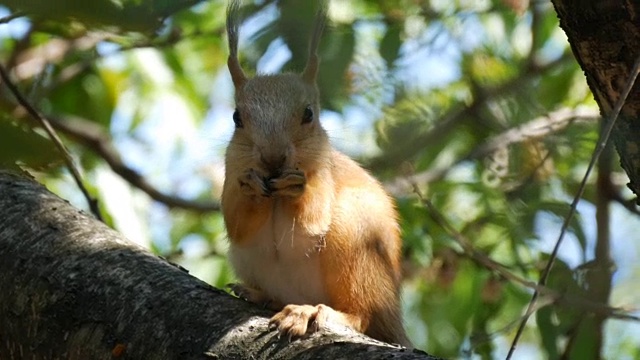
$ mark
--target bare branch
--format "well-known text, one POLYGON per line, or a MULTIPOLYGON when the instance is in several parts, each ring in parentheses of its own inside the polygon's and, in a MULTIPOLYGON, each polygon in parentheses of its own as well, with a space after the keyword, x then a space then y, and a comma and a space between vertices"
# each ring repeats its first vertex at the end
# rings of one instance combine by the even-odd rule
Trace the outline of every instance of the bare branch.
POLYGON ((103 132, 103 128, 92 122, 78 118, 71 118, 59 119, 51 116, 49 119, 52 125, 57 129, 81 143, 104 159, 113 171, 135 187, 143 191, 153 199, 166 205, 172 208, 180 208, 200 212, 220 211, 220 204, 213 202, 197 202, 166 194, 158 190, 152 185, 141 175, 133 169, 127 166, 122 160, 119 153, 114 147, 109 136, 103 132))
POLYGON ((638 201, 637 197, 630 199, 624 199, 620 193, 616 193, 612 194, 612 200, 613 200, 618 203, 624 207, 630 212, 637 215, 640 215, 640 210, 637 205, 638 201))
POLYGON ((0 18, 0 24, 4 24, 8 23, 13 20, 17 18, 19 18, 25 15, 25 13, 21 11, 17 11, 7 16, 0 18))
MULTIPOLYGON (((77 118, 73 119, 59 119, 52 116, 47 119, 53 127, 76 139, 100 156, 108 163, 112 170, 135 187, 148 194, 151 198, 172 208, 180 208, 200 212, 218 211, 221 207, 217 202, 197 202, 166 194, 158 190, 139 174, 124 163, 117 151, 113 146, 109 136, 105 134, 102 128, 91 122, 77 118)), ((114 40, 112 34, 104 33, 90 33, 85 36, 72 40, 66 40, 54 39, 39 47, 26 50, 19 55, 15 66, 16 76, 21 79, 31 78, 41 72, 47 64, 61 62, 69 51, 84 50, 94 47, 98 42, 114 40)), ((104 54, 95 53, 89 59, 85 58, 66 67, 60 73, 59 78, 46 87, 47 92, 53 91, 57 86, 78 76, 95 63, 97 59, 130 50, 147 47, 160 47, 169 46, 185 38, 211 34, 214 35, 222 32, 224 28, 220 27, 210 32, 195 31, 187 35, 175 33, 162 38, 136 42, 128 45, 124 45, 114 51, 104 54)), ((28 113, 33 116, 33 112, 24 106, 28 113)))
POLYGON ((519 76, 506 82, 493 87, 478 89, 471 104, 458 106, 450 110, 439 119, 435 123, 434 127, 427 133, 408 146, 403 154, 390 157, 388 155, 379 157, 374 159, 368 163, 367 167, 375 172, 380 168, 386 167, 390 164, 396 164, 415 155, 424 149, 425 145, 434 142, 450 132, 464 120, 473 117, 477 112, 486 102, 489 99, 502 96, 528 85, 523 83, 561 65, 573 59, 569 53, 553 61, 542 64, 535 62, 528 63, 519 76))
POLYGON ((223 33, 223 27, 219 27, 209 31, 196 30, 184 35, 177 30, 164 37, 138 41, 127 44, 122 44, 122 39, 110 33, 91 32, 84 36, 72 40, 60 39, 53 39, 44 44, 25 51, 21 53, 16 65, 15 75, 18 79, 23 80, 30 78, 41 72, 47 64, 60 64, 70 51, 87 50, 95 47, 99 42, 110 42, 121 46, 113 50, 102 53, 95 51, 63 68, 56 80, 45 88, 49 91, 81 74, 95 64, 97 60, 105 58, 133 50, 152 47, 158 49, 170 47, 183 40, 203 36, 218 36, 223 33))
POLYGON ((385 188, 391 193, 397 195, 404 194, 411 188, 413 183, 420 184, 428 183, 443 177, 457 164, 467 160, 479 159, 492 153, 499 149, 513 144, 522 142, 526 140, 540 138, 561 131, 574 122, 596 122, 600 117, 597 111, 585 108, 570 109, 566 108, 561 109, 530 121, 518 127, 506 131, 489 139, 484 143, 471 150, 467 155, 461 157, 449 164, 409 176, 399 177, 390 182, 385 184, 385 188))

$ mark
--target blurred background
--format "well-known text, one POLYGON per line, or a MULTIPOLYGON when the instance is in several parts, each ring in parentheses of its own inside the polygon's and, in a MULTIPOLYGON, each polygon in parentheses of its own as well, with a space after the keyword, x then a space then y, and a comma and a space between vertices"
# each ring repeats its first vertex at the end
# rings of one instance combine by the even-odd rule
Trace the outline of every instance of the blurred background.
MULTIPOLYGON (((397 200, 404 237, 404 283, 403 302, 406 327, 415 346, 442 357, 466 359, 504 358, 534 289, 525 280, 537 282, 558 237, 561 226, 596 145, 600 123, 596 104, 549 2, 536 0, 331 0, 328 23, 319 51, 322 59, 319 82, 323 111, 320 117, 335 147, 355 158, 380 179, 397 200)), ((224 176, 223 155, 233 128, 233 86, 226 68, 227 48, 224 28, 225 0, 109 0, 53 2, 42 0, 0 0, 0 59, 25 97, 52 123, 73 156, 108 225, 138 243, 188 269, 190 273, 220 288, 235 280, 225 257, 227 241, 218 203, 224 176)), ((640 267, 639 214, 614 150, 608 149, 591 177, 549 279, 548 286, 562 297, 543 296, 519 343, 514 359, 586 359, 591 358, 640 359, 640 323, 628 317, 638 316, 640 267), (595 258, 602 254, 612 257, 607 269, 593 265, 595 258), (611 316, 610 307, 623 307, 622 315, 611 316)), ((245 1, 240 32, 240 60, 248 74, 301 71, 306 61, 307 39, 313 23, 314 2, 287 0, 245 1)), ((4 86, 0 90, 0 163, 18 163, 63 198, 85 210, 88 206, 52 144, 4 86)))

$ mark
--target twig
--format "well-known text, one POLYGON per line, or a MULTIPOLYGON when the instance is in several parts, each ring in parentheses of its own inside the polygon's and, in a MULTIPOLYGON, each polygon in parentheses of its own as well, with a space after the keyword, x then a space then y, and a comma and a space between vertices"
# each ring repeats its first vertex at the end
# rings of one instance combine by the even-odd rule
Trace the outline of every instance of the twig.
POLYGON ((637 205, 638 200, 637 198, 633 198, 628 200, 623 198, 621 194, 616 192, 616 193, 612 194, 612 200, 613 200, 618 203, 624 207, 630 212, 636 215, 640 215, 640 210, 637 205))
POLYGON ((21 11, 16 11, 14 13, 4 17, 0 18, 0 24, 4 24, 8 23, 13 20, 17 18, 21 17, 25 15, 25 13, 21 11))
MULTIPOLYGON (((569 308, 580 308, 605 318, 613 318, 621 320, 640 322, 640 317, 629 314, 627 310, 618 308, 614 308, 607 305, 589 300, 582 297, 554 290, 523 278, 509 271, 506 266, 497 262, 481 252, 475 249, 469 240, 461 233, 454 228, 441 212, 439 212, 431 202, 423 197, 419 189, 414 182, 414 191, 418 196, 421 202, 425 207, 433 220, 450 235, 463 250, 463 254, 480 265, 488 269, 497 273, 504 278, 529 288, 531 288, 545 295, 545 302, 538 301, 532 311, 534 312, 541 308, 554 304, 569 308)), ((488 334, 473 339, 471 346, 476 343, 490 340, 496 334, 503 333, 518 325, 525 315, 522 316, 506 325, 488 334)))
MULTIPOLYGON (((559 236, 545 268, 538 283, 540 285, 545 285, 550 274, 551 269, 554 264, 561 244, 568 227, 586 187, 586 182, 598 159, 604 150, 619 114, 633 86, 640 71, 640 57, 638 57, 635 63, 632 71, 620 97, 616 103, 608 121, 602 133, 584 176, 580 184, 578 191, 573 200, 570 207, 569 212, 565 218, 559 236)), ((507 360, 511 359, 520 338, 523 332, 527 322, 535 307, 535 304, 539 296, 539 291, 536 289, 531 299, 524 317, 513 340, 508 354, 506 358, 507 360)))
POLYGON ((486 268, 493 271, 506 279, 527 287, 546 295, 548 301, 543 304, 536 304, 536 309, 544 306, 548 303, 556 303, 572 307, 579 307, 594 313, 613 318, 631 321, 640 321, 640 317, 628 314, 623 309, 611 307, 607 305, 585 299, 579 296, 560 292, 521 277, 508 270, 506 266, 492 259, 485 254, 477 250, 466 237, 454 228, 451 224, 433 204, 431 201, 423 197, 418 187, 414 183, 414 191, 427 210, 432 219, 451 236, 462 249, 464 254, 477 263, 486 268))
MULTIPOLYGON (((178 32, 171 33, 165 37, 151 39, 147 41, 138 41, 127 44, 121 44, 118 39, 110 34, 95 33, 91 33, 80 38, 72 40, 61 40, 57 47, 82 48, 92 47, 98 42, 110 42, 119 46, 111 51, 103 53, 93 51, 87 56, 60 69, 58 77, 43 89, 49 91, 55 90, 59 86, 81 74, 88 69, 95 65, 97 59, 103 59, 129 51, 152 47, 156 49, 170 47, 181 41, 202 36, 218 36, 223 33, 223 26, 209 31, 204 31, 196 30, 187 34, 181 34, 178 32)), ((45 63, 60 63, 62 59, 60 53, 44 51, 44 57, 41 54, 38 58, 38 62, 26 71, 20 72, 21 79, 29 78, 34 74, 40 72, 45 63), (55 55, 46 55, 46 54, 51 53, 55 55), (52 56, 58 56, 53 59, 52 56)), ((28 57, 22 60, 22 64, 32 59, 28 57)), ((49 46, 45 44, 40 47, 49 46)))
POLYGON ((534 282, 523 278, 507 270, 505 265, 501 264, 490 258, 483 253, 475 249, 472 244, 468 241, 464 235, 457 231, 439 211, 435 207, 431 201, 423 197, 416 184, 414 187, 414 191, 418 196, 420 200, 427 210, 432 219, 449 234, 451 235, 456 242, 468 256, 490 270, 494 271, 507 279, 533 289, 537 289, 538 285, 534 282))
POLYGON ((37 121, 38 121, 45 130, 55 145, 58 150, 63 156, 66 165, 77 185, 87 200, 90 210, 98 220, 102 221, 102 217, 99 210, 98 201, 91 196, 84 185, 79 172, 71 156, 54 130, 49 123, 24 97, 10 79, 3 65, 0 63, 0 75, 6 86, 14 96, 20 105, 25 108, 28 113, 37 121))
MULTIPOLYGON (((189 200, 163 193, 150 184, 145 178, 124 163, 108 137, 101 129, 90 122, 77 119, 69 120, 61 120, 50 116, 46 121, 55 129, 76 138, 87 147, 102 157, 109 165, 113 171, 119 175, 133 186, 143 191, 153 199, 166 205, 171 208, 180 208, 200 212, 219 211, 220 205, 215 202, 201 202, 189 200)), ((146 42, 139 42, 122 46, 115 50, 106 54, 100 55, 96 53, 91 59, 81 61, 64 68, 61 72, 62 81, 67 81, 82 73, 88 67, 95 63, 95 60, 101 57, 107 57, 121 52, 149 46, 162 47, 171 45, 186 38, 221 33, 223 28, 221 27, 209 32, 195 31, 186 35, 180 35, 172 34, 165 38, 146 42)), ((67 47, 87 46, 85 44, 110 39, 104 35, 94 34, 73 41, 69 44, 63 43, 67 47)), ((59 78, 45 89, 51 91, 62 82, 59 78)), ((29 108, 25 107, 31 115, 29 108)))

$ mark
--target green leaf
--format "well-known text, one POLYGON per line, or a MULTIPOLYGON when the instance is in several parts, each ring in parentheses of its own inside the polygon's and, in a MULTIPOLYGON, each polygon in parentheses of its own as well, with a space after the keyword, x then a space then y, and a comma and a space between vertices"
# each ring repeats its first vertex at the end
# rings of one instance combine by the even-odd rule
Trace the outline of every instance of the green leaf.
POLYGON ((440 269, 440 280, 433 283, 425 284, 419 310, 422 317, 430 329, 437 329, 437 331, 429 331, 429 350, 440 356, 453 357, 458 354, 461 345, 465 338, 474 315, 478 312, 481 305, 480 293, 482 285, 486 278, 487 273, 478 269, 475 265, 454 255, 454 257, 446 256, 448 265, 440 269))
POLYGON ((536 321, 538 328, 538 332, 542 342, 542 346, 547 355, 546 358, 551 359, 558 359, 558 348, 557 341, 560 336, 557 326, 554 324, 553 319, 555 311, 551 306, 547 306, 540 309, 536 312, 536 321))
MULTIPOLYGON (((355 46, 355 35, 351 25, 333 24, 333 26, 325 28, 318 50, 321 58, 319 72, 317 81, 323 107, 329 110, 340 110, 348 99, 350 84, 347 71, 353 57, 355 46)), ((316 5, 312 2, 298 1, 279 1, 279 8, 281 12, 281 17, 275 24, 275 29, 277 36, 281 36, 291 52, 291 58, 285 67, 286 71, 301 72, 304 68, 308 58, 308 49, 311 32, 313 28, 316 5)))
POLYGON ((73 19, 90 26, 114 26, 125 30, 147 32, 154 31, 162 24, 162 20, 171 14, 184 8, 197 4, 200 0, 156 0, 152 1, 130 0, 93 0, 89 1, 79 0, 53 1, 47 0, 5 0, 3 4, 15 11, 23 11, 31 15, 47 19, 64 20, 73 19))
POLYGON ((55 91, 48 95, 47 101, 52 113, 70 115, 76 115, 85 119, 97 122, 108 127, 116 103, 119 85, 125 81, 122 75, 108 70, 104 70, 100 73, 93 69, 80 76, 78 76, 63 84, 55 91))
POLYGON ((566 98, 570 91, 574 83, 575 74, 580 70, 574 63, 569 63, 549 72, 540 78, 540 82, 537 88, 536 95, 540 104, 541 104, 548 109, 552 109, 562 104, 562 100, 566 98))
POLYGON ((559 30, 559 22, 557 17, 553 12, 549 12, 545 14, 538 14, 541 18, 539 22, 538 27, 533 30, 536 31, 536 35, 534 38, 536 42, 533 45, 534 49, 538 50, 544 47, 550 39, 554 32, 559 30))
POLYGON ((402 44, 401 40, 402 28, 402 23, 394 23, 388 25, 387 30, 385 34, 380 43, 379 48, 380 54, 387 64, 387 68, 392 68, 395 61, 398 57, 400 48, 402 44))
POLYGON ((326 109, 339 111, 349 98, 349 90, 351 87, 351 83, 348 72, 348 68, 352 61, 355 47, 355 35, 353 29, 349 26, 340 26, 332 29, 332 31, 325 35, 320 48, 321 59, 319 71, 318 84, 320 91, 321 102, 326 109))
POLYGON ((52 141, 28 128, 20 127, 11 122, 10 118, 5 114, 0 114, 0 165, 5 166, 10 166, 16 164, 22 164, 35 169, 43 169, 58 163, 61 159, 56 148, 52 141))

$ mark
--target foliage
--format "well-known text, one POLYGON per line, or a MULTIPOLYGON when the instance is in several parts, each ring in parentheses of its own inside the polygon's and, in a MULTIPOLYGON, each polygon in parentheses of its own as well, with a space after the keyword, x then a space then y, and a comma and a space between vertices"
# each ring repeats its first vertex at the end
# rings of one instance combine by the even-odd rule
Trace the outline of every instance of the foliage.
MULTIPOLYGON (((510 142, 490 142, 509 132, 561 109, 595 105, 578 65, 574 62, 550 4, 534 1, 481 1, 333 0, 329 12, 331 23, 321 43, 320 87, 327 125, 337 147, 354 154, 384 182, 397 198, 404 233, 406 323, 415 345, 441 357, 502 357, 533 290, 501 275, 495 268, 488 268, 455 240, 457 236, 432 217, 415 192, 420 192, 477 251, 487 255, 511 273, 536 282, 553 246, 546 239, 555 238, 593 150, 599 129, 595 121, 566 121, 566 126, 510 142), (415 186, 397 186, 404 178, 416 182, 415 186)), ((232 125, 232 87, 225 67, 224 2, 137 0, 52 3, 44 0, 4 1, 5 10, 25 14, 0 25, 0 55, 21 90, 62 135, 112 226, 219 287, 233 280, 224 256, 226 241, 220 213, 167 207, 152 191, 196 201, 216 201, 222 184, 222 153, 232 125), (146 180, 146 186, 133 182, 138 176, 146 180)), ((313 12, 312 2, 267 0, 248 3, 243 10, 247 18, 241 29, 241 60, 246 70, 300 71, 306 58, 306 42, 313 12)), ((80 206, 85 206, 65 171, 59 155, 9 93, 3 90, 0 105, 0 161, 40 170, 37 177, 80 206)), ((540 357, 558 358, 567 351, 571 358, 582 359, 594 343, 593 333, 577 331, 595 315, 569 301, 563 304, 548 300, 528 326, 521 346, 536 348, 540 357)), ((569 251, 563 251, 547 285, 556 291, 581 298, 591 296, 583 265, 594 256, 593 208, 599 192, 591 180, 579 217, 570 223, 569 251)), ((604 327, 605 355, 634 357, 633 334, 610 339, 614 325, 604 327)), ((634 297, 617 291, 633 280, 630 267, 614 286, 614 295, 628 300, 634 297)), ((638 220, 620 212, 609 221, 628 229, 638 220)), ((611 178, 623 176, 617 167, 611 178)))

